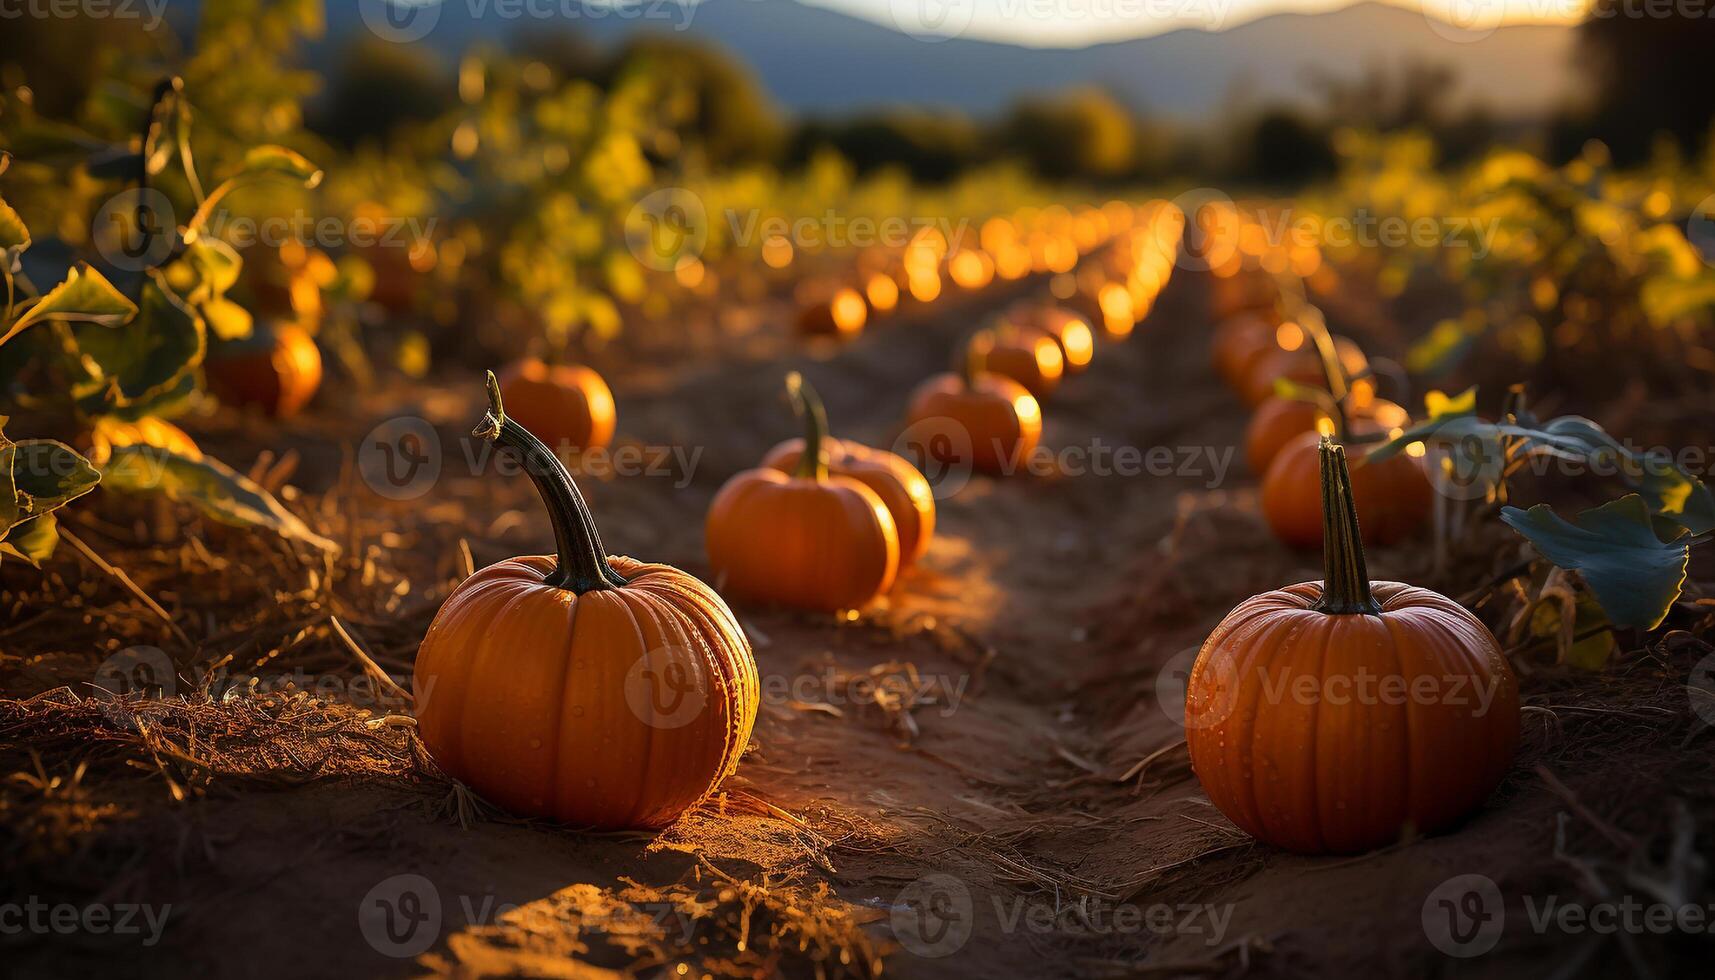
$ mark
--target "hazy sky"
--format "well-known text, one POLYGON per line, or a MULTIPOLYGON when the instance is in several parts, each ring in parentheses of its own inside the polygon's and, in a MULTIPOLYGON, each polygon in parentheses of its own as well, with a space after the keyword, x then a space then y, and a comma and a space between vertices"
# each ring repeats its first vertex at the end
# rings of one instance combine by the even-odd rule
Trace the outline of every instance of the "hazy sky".
MULTIPOLYGON (((1285 11, 1323 11, 1349 5, 1353 0, 802 0, 807 3, 832 8, 921 35, 951 35, 1037 46, 1072 46, 1151 35, 1183 27, 1223 30, 1262 16, 1285 11)), ((1574 22, 1585 8, 1585 0, 1387 0, 1408 9, 1426 9, 1456 23, 1483 29, 1499 22, 1574 22)))

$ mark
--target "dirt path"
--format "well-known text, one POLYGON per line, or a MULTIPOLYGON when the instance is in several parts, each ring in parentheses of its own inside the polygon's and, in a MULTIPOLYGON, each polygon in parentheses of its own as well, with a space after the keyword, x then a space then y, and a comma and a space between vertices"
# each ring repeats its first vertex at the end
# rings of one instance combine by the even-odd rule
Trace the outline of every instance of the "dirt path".
MULTIPOLYGON (((1204 634, 1242 597, 1318 574, 1315 559, 1283 552, 1261 528, 1238 446, 1244 415, 1207 370, 1203 283, 1182 275, 1129 343, 1108 345, 1048 403, 1044 471, 1003 481, 977 479, 942 505, 935 546, 885 606, 851 622, 742 609, 766 683, 755 737, 726 800, 662 835, 581 835, 494 818, 463 828, 444 806, 444 788, 361 778, 261 790, 216 779, 200 802, 146 807, 124 826, 134 853, 101 843, 76 858, 105 868, 98 895, 172 907, 158 944, 33 941, 14 950, 20 975, 65 976, 123 961, 127 971, 235 976, 482 974, 585 977, 638 966, 667 975, 778 970, 795 975, 884 972, 912 977, 1184 974, 1441 975, 1451 961, 1433 947, 1424 903, 1442 882, 1469 873, 1496 880, 1513 923, 1524 921, 1521 895, 1579 893, 1571 866, 1554 855, 1555 814, 1595 787, 1605 804, 1568 826, 1567 851, 1626 861, 1667 836, 1672 813, 1635 807, 1611 791, 1621 781, 1637 800, 1684 796, 1709 819, 1708 765, 1685 754, 1650 754, 1687 736, 1690 718, 1636 709, 1685 665, 1639 662, 1631 679, 1594 692, 1550 676, 1526 681, 1530 704, 1587 707, 1530 718, 1520 762, 1495 800, 1458 832, 1353 861, 1294 859, 1252 844, 1208 804, 1190 773, 1174 711, 1175 683, 1204 634), (863 683, 924 699, 908 713, 864 703, 863 683), (1557 771, 1567 788, 1551 790, 1535 767, 1557 771)), ((776 388, 784 370, 801 366, 825 397, 836 433, 889 445, 913 384, 946 363, 951 345, 999 295, 934 318, 888 322, 825 359, 779 357, 680 374, 618 373, 622 440, 703 450, 690 473, 586 482, 609 547, 705 573, 700 518, 719 484, 794 429, 776 388)), ((526 486, 449 472, 427 497, 399 504, 353 496, 402 522, 398 547, 419 583, 444 574, 457 539, 466 537, 477 565, 543 546, 549 536, 526 486), (436 510, 488 514, 476 532, 436 510)), ((1513 926, 1495 952, 1457 965, 1491 974, 1589 954, 1595 967, 1618 955, 1612 944, 1513 926)), ((416 409, 453 445, 475 413, 476 392, 424 393, 416 409)), ((400 614, 384 636, 399 657, 426 625, 434 604, 400 614)), ((1372 556, 1377 577, 1426 573, 1410 550, 1372 556)), ((353 444, 353 423, 310 423, 306 448, 333 432, 353 444)), ((337 473, 338 457, 325 443, 306 471, 337 473)))

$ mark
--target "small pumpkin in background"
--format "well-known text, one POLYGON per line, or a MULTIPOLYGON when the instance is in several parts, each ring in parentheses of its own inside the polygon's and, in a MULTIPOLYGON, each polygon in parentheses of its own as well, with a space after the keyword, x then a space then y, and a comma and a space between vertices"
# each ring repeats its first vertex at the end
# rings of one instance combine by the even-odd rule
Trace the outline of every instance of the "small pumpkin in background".
POLYGON ((1243 831, 1263 841, 1299 853, 1357 853, 1448 828, 1482 804, 1511 766, 1518 743, 1520 720, 1516 678, 1492 633, 1459 603, 1431 591, 1395 582, 1370 582, 1360 539, 1360 522, 1342 448, 1323 439, 1316 445, 1322 502, 1326 511, 1325 578, 1252 597, 1229 613, 1202 646, 1187 682, 1186 731, 1191 764, 1211 802, 1243 831))
POLYGON ((502 395, 514 419, 558 452, 573 452, 604 448, 612 441, 616 426, 616 408, 611 390, 599 374, 584 365, 550 364, 533 357, 516 362, 502 371, 499 377, 502 395))
MULTIPOLYGON (((1290 350, 1277 347, 1255 356, 1244 369, 1246 376, 1239 393, 1246 403, 1254 409, 1275 392, 1275 381, 1283 379, 1305 386, 1319 387, 1325 385, 1326 376, 1320 353, 1313 342, 1300 339, 1297 346, 1290 350)), ((1332 340, 1339 364, 1347 377, 1358 377, 1368 372, 1368 361, 1361 348, 1349 338, 1336 336, 1332 340)), ((1294 324, 1300 338, 1306 329, 1294 324)), ((1278 332, 1292 332, 1283 326, 1278 332)))
POLYGON ((597 529, 572 477, 551 451, 506 413, 498 381, 488 375, 490 409, 473 434, 519 453, 548 510, 556 541, 556 555, 516 557, 485 567, 457 586, 437 613, 417 653, 413 682, 419 735, 441 769, 508 811, 596 829, 656 828, 667 824, 704 799, 735 769, 751 733, 760 698, 756 664, 741 627, 720 596, 695 577, 669 566, 605 555, 597 529))
POLYGON ((805 423, 805 436, 796 468, 789 474, 766 466, 741 472, 727 481, 714 498, 705 521, 706 546, 717 585, 724 593, 745 601, 827 612, 859 608, 891 588, 901 561, 897 526, 881 496, 856 478, 831 474, 827 456, 825 415, 817 394, 795 372, 787 378, 787 389, 805 423))
MULTIPOLYGON (((1305 433, 1319 431, 1319 423, 1325 420, 1332 422, 1332 405, 1276 395, 1264 401, 1253 414, 1246 428, 1245 445, 1247 462, 1252 472, 1260 477, 1267 473, 1270 463, 1286 444, 1305 433)), ((1354 420, 1373 422, 1384 431, 1403 426, 1409 421, 1406 411, 1391 401, 1372 398, 1360 407, 1353 406, 1348 411, 1354 420)))
POLYGON ((1094 334, 1088 322, 1078 314, 1057 305, 1045 303, 1020 303, 1011 308, 1006 316, 1026 329, 1040 330, 1054 339, 1060 350, 1066 374, 1076 374, 1086 369, 1094 357, 1094 334))
POLYGON ((1064 374, 1064 360, 1059 346, 1053 338, 1044 332, 1010 323, 1003 323, 992 329, 981 332, 970 340, 969 356, 978 359, 979 370, 1011 379, 1024 387, 1040 402, 1057 388, 1064 374))
MULTIPOLYGON (((1351 471, 1350 482, 1366 543, 1379 546, 1393 544, 1414 534, 1425 526, 1432 510, 1434 490, 1418 461, 1404 452, 1378 461, 1364 460, 1351 471)), ((1307 432, 1293 438, 1280 449, 1265 474, 1260 493, 1262 511, 1272 532, 1283 544, 1300 549, 1315 548, 1323 539, 1323 508, 1317 484, 1319 432, 1307 432)), ((1361 436, 1381 436, 1384 431, 1372 423, 1359 419, 1347 430, 1361 436)))
POLYGON ((1211 302, 1214 319, 1220 321, 1246 313, 1268 314, 1280 300, 1280 288, 1273 278, 1265 274, 1252 271, 1242 271, 1234 275, 1211 279, 1211 302))
POLYGON ((1228 386, 1237 391, 1248 378, 1252 362, 1276 347, 1276 324, 1256 313, 1242 313, 1236 316, 1219 321, 1212 339, 1212 362, 1216 372, 1228 386))
POLYGON ((864 294, 847 286, 811 281, 799 290, 799 301, 802 305, 797 320, 797 327, 800 333, 813 336, 853 337, 862 332, 868 318, 869 306, 864 294))
MULTIPOLYGON (((1013 472, 1035 449, 1041 437, 1042 415, 1039 403, 1027 389, 1010 378, 981 370, 982 360, 972 351, 981 339, 981 332, 967 346, 960 370, 930 377, 914 390, 907 413, 908 428, 927 437, 944 430, 957 444, 968 438, 969 463, 976 471, 998 476, 1013 472)), ((954 446, 956 452, 965 452, 965 444, 954 446)))
POLYGON ((204 362, 204 369, 209 389, 223 402, 236 406, 256 408, 273 417, 286 418, 296 415, 315 396, 323 376, 323 360, 315 341, 307 329, 293 321, 258 321, 250 337, 242 340, 223 342, 211 348, 204 362))
MULTIPOLYGON (((913 564, 927 552, 935 525, 936 511, 932 489, 927 479, 908 461, 893 452, 868 447, 853 441, 824 437, 823 443, 829 475, 854 479, 870 488, 882 501, 893 518, 898 535, 900 568, 913 564)), ((799 437, 777 444, 764 458, 762 466, 786 473, 794 473, 803 459, 805 440, 799 437)))

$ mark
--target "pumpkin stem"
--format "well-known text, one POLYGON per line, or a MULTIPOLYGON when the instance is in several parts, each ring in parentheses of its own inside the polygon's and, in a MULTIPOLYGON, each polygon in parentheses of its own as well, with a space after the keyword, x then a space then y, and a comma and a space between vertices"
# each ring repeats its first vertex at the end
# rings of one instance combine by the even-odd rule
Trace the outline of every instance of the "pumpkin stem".
POLYGON ((826 443, 828 427, 824 406, 818 394, 799 372, 789 372, 786 378, 787 392, 793 403, 795 412, 805 423, 804 447, 793 476, 822 483, 828 476, 826 443))
POLYGON ((1299 321, 1302 328, 1314 343, 1323 372, 1326 385, 1335 409, 1331 416, 1335 429, 1335 437, 1341 440, 1346 438, 1348 426, 1346 403, 1349 390, 1336 345, 1319 310, 1306 304, 1299 311, 1299 321))
POLYGON ((985 368, 988 353, 993 349, 995 342, 994 333, 986 328, 971 334, 968 339, 955 366, 960 378, 967 390, 975 387, 977 377, 985 368))
POLYGON ((566 467, 538 438, 504 412, 499 386, 492 370, 486 376, 489 408, 471 434, 519 452, 527 472, 546 505, 556 540, 557 566, 544 578, 548 584, 580 594, 590 591, 622 587, 628 582, 608 564, 596 525, 585 501, 566 467))
POLYGON ((1320 479, 1323 500, 1324 548, 1325 571, 1322 596, 1315 605, 1316 610, 1333 615, 1352 614, 1380 615, 1381 609, 1371 592, 1344 447, 1323 436, 1319 446, 1320 479))

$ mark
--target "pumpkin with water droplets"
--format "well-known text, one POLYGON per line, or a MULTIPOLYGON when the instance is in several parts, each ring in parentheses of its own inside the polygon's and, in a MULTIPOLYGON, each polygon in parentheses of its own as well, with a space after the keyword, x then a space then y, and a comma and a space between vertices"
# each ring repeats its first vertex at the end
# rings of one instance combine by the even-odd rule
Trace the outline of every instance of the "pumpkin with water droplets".
POLYGON ((1200 649, 1187 684, 1186 727, 1191 764, 1211 802, 1241 829, 1262 841, 1300 853, 1356 853, 1450 827, 1483 803, 1513 763, 1520 723, 1516 678, 1491 632, 1460 604, 1435 592, 1395 582, 1369 582, 1342 448, 1324 440, 1319 447, 1325 523, 1325 578, 1249 598, 1226 616, 1200 649))
POLYGON ((418 651, 413 681, 419 734, 442 770, 511 812, 600 829, 662 827, 710 795, 735 768, 749 739, 759 702, 757 669, 747 640, 727 604, 703 582, 673 567, 605 555, 596 526, 572 478, 552 452, 504 411, 498 382, 489 374, 490 410, 474 433, 518 454, 547 506, 558 554, 512 558, 484 568, 460 584, 439 610, 418 651))

